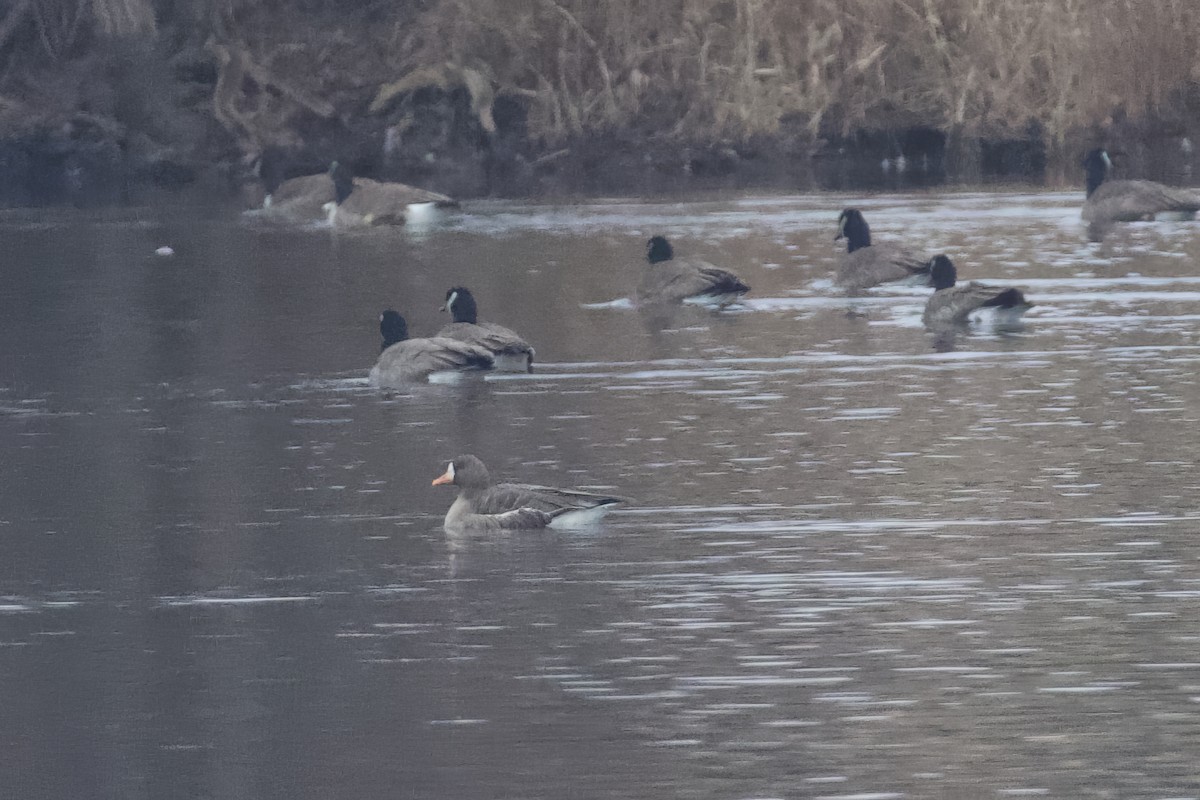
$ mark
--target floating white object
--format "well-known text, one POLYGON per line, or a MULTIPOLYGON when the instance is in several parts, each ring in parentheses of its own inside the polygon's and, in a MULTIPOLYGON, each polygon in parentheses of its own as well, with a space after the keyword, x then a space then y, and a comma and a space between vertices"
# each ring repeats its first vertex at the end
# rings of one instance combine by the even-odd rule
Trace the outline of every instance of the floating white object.
POLYGON ((173 256, 176 252, 169 246, 161 246, 155 250, 155 255, 162 257, 166 257, 173 256))

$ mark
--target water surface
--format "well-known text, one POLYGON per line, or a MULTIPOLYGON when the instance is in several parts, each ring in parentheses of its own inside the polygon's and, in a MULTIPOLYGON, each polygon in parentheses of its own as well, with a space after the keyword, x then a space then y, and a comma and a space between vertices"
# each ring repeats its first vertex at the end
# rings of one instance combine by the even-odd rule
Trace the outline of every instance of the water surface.
POLYGON ((222 213, 7 214, 0 336, 0 774, 14 798, 581 798, 1200 797, 1200 562, 1197 454, 1200 450, 1200 226, 1172 223, 1125 225, 1101 245, 1086 242, 1074 193, 835 196, 644 204, 616 200, 557 207, 481 204, 439 230, 351 234, 259 227, 222 213), (849 302, 830 288, 837 212, 851 202, 863 208, 877 238, 953 255, 962 278, 1021 284, 1036 304, 1023 331, 933 336, 919 325, 926 289, 891 289, 849 302), (538 371, 378 394, 363 379, 378 350, 377 312, 394 305, 418 334, 436 331, 446 287, 470 285, 485 317, 514 327, 538 348, 538 371), (428 484, 458 452, 474 452, 504 478, 615 491, 637 499, 593 530, 449 536, 439 525, 453 494, 428 484), (738 271, 754 290, 741 309, 643 314, 618 303, 638 282, 645 238, 665 233, 678 250, 738 271))

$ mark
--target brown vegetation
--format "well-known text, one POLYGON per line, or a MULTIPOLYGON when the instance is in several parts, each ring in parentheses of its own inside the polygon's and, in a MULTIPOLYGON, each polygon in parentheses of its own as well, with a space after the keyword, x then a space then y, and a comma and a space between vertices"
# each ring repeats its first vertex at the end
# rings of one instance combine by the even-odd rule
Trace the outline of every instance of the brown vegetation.
POLYGON ((192 158, 255 152, 269 143, 310 147, 314 137, 337 138, 339 125, 393 148, 403 148, 422 108, 407 101, 420 92, 461 93, 482 141, 499 135, 494 106, 503 100, 521 109, 520 146, 535 157, 597 134, 669 145, 735 143, 787 133, 809 143, 862 130, 935 129, 953 141, 1036 137, 1053 153, 1096 133, 1112 116, 1178 118, 1181 99, 1196 97, 1200 79, 1200 3, 1191 0, 512 0, 11 0, 0 11, 0 132, 8 135, 82 119, 150 148, 192 158), (186 127, 155 116, 194 115, 186 127), (132 62, 147 74, 132 80, 132 62))

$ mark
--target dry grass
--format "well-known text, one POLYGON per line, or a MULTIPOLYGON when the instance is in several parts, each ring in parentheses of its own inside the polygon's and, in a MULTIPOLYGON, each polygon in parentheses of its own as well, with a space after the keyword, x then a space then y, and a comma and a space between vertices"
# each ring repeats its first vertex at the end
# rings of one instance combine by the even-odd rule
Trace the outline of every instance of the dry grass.
POLYGON ((813 133, 922 124, 967 136, 1023 135, 1035 121, 1051 140, 1102 121, 1119 108, 1135 115, 1164 109, 1181 87, 1200 79, 1200 4, 1185 0, 915 0, 545 0, 440 0, 392 34, 390 68, 400 73, 439 59, 450 59, 492 75, 500 91, 514 91, 531 98, 533 130, 549 143, 602 128, 643 130, 654 135, 717 140, 775 132, 785 118, 799 120, 813 133))
POLYGON ((815 138, 863 129, 935 128, 961 138, 1023 136, 1036 129, 1051 148, 1121 112, 1136 117, 1171 110, 1182 90, 1200 83, 1200 3, 1188 0, 590 0, 157 0, 13 0, 0 17, 0 105, 11 96, 10 87, 53 64, 78 59, 118 38, 156 39, 165 50, 206 52, 223 75, 208 112, 248 148, 287 136, 293 114, 314 112, 346 118, 389 110, 391 98, 412 87, 464 85, 483 129, 489 130, 492 98, 517 96, 528 110, 528 133, 534 144, 552 148, 581 135, 608 132, 667 142, 728 142, 778 132, 783 124, 815 138))

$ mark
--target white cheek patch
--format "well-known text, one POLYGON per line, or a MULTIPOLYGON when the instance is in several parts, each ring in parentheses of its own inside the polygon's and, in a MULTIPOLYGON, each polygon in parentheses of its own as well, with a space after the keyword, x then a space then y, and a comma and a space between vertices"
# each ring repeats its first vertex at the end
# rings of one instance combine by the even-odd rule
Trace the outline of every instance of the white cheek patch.
POLYGON ((450 462, 447 469, 447 473, 452 481, 455 476, 455 468, 453 462, 450 462))
POLYGON ((446 303, 447 309, 452 310, 454 304, 458 296, 457 292, 452 292, 446 303))

